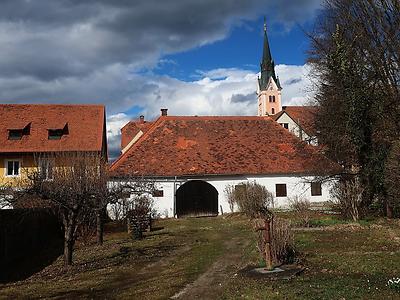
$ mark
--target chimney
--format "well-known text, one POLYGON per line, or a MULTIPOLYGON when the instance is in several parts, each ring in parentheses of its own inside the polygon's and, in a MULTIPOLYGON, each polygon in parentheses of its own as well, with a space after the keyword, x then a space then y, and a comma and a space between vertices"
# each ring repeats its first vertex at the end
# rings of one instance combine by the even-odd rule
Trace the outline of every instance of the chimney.
POLYGON ((164 108, 162 108, 161 111, 161 116, 167 116, 167 113, 168 109, 164 108))
POLYGON ((141 124, 145 123, 144 122, 144 115, 140 115, 139 119, 141 124))

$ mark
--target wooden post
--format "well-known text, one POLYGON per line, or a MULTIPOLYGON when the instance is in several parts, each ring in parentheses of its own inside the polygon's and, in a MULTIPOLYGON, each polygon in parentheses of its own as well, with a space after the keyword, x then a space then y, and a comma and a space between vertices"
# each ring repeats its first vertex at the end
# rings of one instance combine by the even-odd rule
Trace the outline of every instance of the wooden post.
POLYGON ((269 270, 273 270, 272 254, 271 247, 271 230, 270 225, 271 221, 268 219, 266 219, 265 222, 264 241, 265 239, 265 255, 266 269, 269 270))

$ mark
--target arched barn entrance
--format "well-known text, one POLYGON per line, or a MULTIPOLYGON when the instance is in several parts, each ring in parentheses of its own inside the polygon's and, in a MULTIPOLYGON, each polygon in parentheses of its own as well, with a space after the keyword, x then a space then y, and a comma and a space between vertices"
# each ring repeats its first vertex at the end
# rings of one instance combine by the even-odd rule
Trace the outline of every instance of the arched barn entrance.
POLYGON ((210 184, 204 181, 198 180, 192 180, 194 181, 189 181, 180 186, 176 192, 176 213, 178 218, 184 216, 203 216, 218 215, 218 191, 210 184))

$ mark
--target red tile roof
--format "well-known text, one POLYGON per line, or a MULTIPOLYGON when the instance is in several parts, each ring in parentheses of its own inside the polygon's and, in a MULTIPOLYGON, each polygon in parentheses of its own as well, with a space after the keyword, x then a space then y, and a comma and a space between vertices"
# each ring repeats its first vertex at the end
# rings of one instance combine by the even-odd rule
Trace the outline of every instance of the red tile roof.
POLYGON ((277 121, 283 113, 287 113, 293 120, 295 122, 302 127, 305 132, 309 135, 314 136, 316 135, 315 123, 315 115, 317 111, 318 107, 316 106, 282 106, 283 110, 273 116, 273 119, 277 121))
POLYGON ((105 120, 105 108, 101 105, 63 105, 41 104, 0 104, 0 152, 42 152, 65 151, 106 151, 105 120), (10 129, 22 129, 30 123, 30 131, 28 135, 23 135, 20 140, 9 140, 8 138, 10 129), (68 124, 68 134, 63 135, 61 139, 48 140, 48 129, 63 129, 66 124, 68 124))
POLYGON ((144 134, 150 128, 153 123, 154 122, 143 121, 142 123, 139 119, 135 121, 131 121, 126 124, 122 129, 121 127, 121 149, 124 149, 139 132, 141 130, 144 134))
POLYGON ((266 117, 208 117, 160 116, 140 139, 111 166, 111 170, 115 176, 167 176, 200 175, 271 174, 311 174, 316 175, 317 172, 331 170, 338 167, 319 153, 311 146, 307 145, 270 118, 266 117))

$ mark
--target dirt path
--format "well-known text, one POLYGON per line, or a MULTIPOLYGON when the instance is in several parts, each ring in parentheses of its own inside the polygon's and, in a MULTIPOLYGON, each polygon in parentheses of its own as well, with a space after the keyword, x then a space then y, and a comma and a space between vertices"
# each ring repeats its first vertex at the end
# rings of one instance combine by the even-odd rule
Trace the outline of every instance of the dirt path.
POLYGON ((225 254, 212 264, 210 268, 193 282, 189 284, 183 289, 174 295, 171 299, 216 299, 224 290, 224 286, 229 278, 236 276, 238 271, 246 265, 242 257, 243 249, 249 244, 240 242, 240 239, 234 238, 224 243, 225 249, 225 254))

